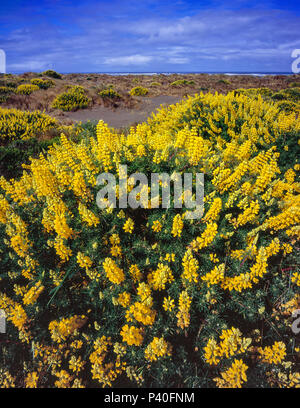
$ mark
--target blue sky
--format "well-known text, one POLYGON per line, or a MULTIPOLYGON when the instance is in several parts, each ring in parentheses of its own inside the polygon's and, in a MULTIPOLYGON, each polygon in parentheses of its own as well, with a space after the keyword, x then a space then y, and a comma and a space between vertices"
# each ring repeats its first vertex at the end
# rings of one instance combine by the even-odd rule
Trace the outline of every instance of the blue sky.
POLYGON ((252 72, 291 72, 291 54, 294 49, 300 49, 300 1, 232 1, 152 0, 106 0, 102 1, 38 0, 25 1, 19 0, 1 0, 0 9, 0 48, 7 53, 7 72, 41 71, 47 69, 54 69, 60 72, 184 72, 200 71, 227 72, 237 71, 252 72))

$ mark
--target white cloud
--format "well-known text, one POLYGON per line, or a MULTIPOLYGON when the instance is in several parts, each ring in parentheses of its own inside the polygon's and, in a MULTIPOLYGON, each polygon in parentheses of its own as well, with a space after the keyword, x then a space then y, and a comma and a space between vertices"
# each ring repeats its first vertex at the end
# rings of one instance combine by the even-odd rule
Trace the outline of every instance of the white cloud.
POLYGON ((134 55, 118 57, 105 58, 104 63, 104 64, 109 65, 120 65, 124 66, 135 65, 144 65, 150 62, 153 58, 154 57, 148 56, 144 56, 139 54, 135 54, 137 55, 134 55))

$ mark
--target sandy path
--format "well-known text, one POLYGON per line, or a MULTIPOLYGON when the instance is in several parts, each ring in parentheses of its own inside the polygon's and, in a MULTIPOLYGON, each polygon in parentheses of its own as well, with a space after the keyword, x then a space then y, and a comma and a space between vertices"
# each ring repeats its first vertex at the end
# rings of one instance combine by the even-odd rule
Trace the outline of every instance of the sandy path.
POLYGON ((162 105, 167 105, 174 104, 182 99, 179 97, 167 95, 162 95, 155 97, 150 97, 138 98, 140 102, 137 108, 131 109, 118 108, 115 110, 101 106, 96 106, 91 109, 84 109, 73 112, 67 112, 63 114, 64 118, 69 119, 75 122, 80 121, 85 122, 89 120, 102 120, 110 126, 117 128, 127 127, 135 123, 139 123, 145 121, 151 114, 153 112, 162 105))

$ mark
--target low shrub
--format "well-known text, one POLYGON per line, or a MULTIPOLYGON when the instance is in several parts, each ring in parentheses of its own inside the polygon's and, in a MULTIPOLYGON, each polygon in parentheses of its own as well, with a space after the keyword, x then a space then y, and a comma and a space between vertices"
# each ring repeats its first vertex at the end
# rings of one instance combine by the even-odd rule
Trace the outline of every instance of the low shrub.
POLYGON ((277 105, 280 109, 281 110, 291 113, 293 112, 297 112, 300 113, 300 103, 296 103, 292 101, 286 100, 282 100, 278 102, 277 105))
POLYGON ((133 96, 144 96, 148 94, 149 90, 146 88, 139 86, 132 88, 130 92, 130 95, 133 96))
POLYGON ((17 82, 10 81, 6 81, 5 84, 6 87, 11 88, 16 88, 17 86, 17 82))
POLYGON ((51 107, 65 111, 73 111, 78 109, 82 109, 88 107, 91 103, 91 99, 86 96, 84 88, 80 86, 73 86, 63 93, 57 96, 54 100, 51 107))
POLYGON ((0 108, 0 144, 16 139, 20 139, 24 140, 29 139, 49 130, 58 127, 58 122, 54 119, 47 115, 39 111, 27 112, 22 111, 14 109, 4 109, 0 108))
POLYGON ((37 85, 40 89, 47 89, 55 85, 53 81, 49 80, 44 80, 39 78, 35 78, 30 80, 33 85, 37 85))
POLYGON ((242 88, 234 90, 235 95, 241 94, 246 95, 249 97, 256 98, 263 97, 267 101, 273 101, 278 102, 277 106, 281 111, 292 112, 299 112, 300 104, 298 103, 300 100, 300 88, 289 88, 283 89, 278 92, 274 92, 268 88, 252 88, 244 89, 242 88))
POLYGON ((15 93, 15 92, 14 88, 12 88, 5 86, 0 86, 0 103, 5 102, 10 94, 15 93))
POLYGON ((225 79, 221 79, 216 82, 219 84, 229 85, 230 83, 230 81, 225 79))
POLYGON ((50 77, 56 79, 62 79, 62 78, 61 74, 60 74, 53 70, 47 70, 43 72, 42 71, 42 75, 50 77))
POLYGON ((34 92, 39 90, 40 89, 39 86, 31 84, 21 84, 23 85, 19 85, 16 90, 16 93, 24 95, 29 95, 34 92))
POLYGON ((184 79, 182 80, 178 80, 171 83, 171 86, 186 86, 193 85, 196 83, 192 80, 189 81, 184 79))
POLYGON ((120 96, 115 90, 110 87, 110 88, 105 89, 99 92, 99 94, 102 98, 119 99, 120 97, 120 96))
POLYGON ((296 87, 292 88, 287 88, 282 90, 281 93, 288 99, 294 102, 300 102, 300 87, 296 87))
POLYGON ((256 97, 260 96, 265 97, 271 97, 273 93, 271 89, 264 87, 266 88, 248 88, 244 89, 244 88, 234 90, 234 93, 237 94, 241 94, 246 95, 252 97, 256 97))
POLYGON ((27 165, 30 164, 30 158, 34 157, 38 157, 41 153, 45 153, 49 147, 58 142, 59 138, 56 137, 51 139, 42 141, 36 138, 32 138, 27 140, 16 139, 7 145, 3 146, 0 145, 0 176, 3 176, 8 179, 12 178, 17 179, 22 176, 24 169, 23 164, 27 165))
POLYGON ((300 85, 300 82, 293 82, 295 81, 289 83, 289 87, 293 87, 291 88, 298 87, 299 89, 300 85))
POLYGON ((286 95, 285 95, 281 92, 276 92, 272 94, 272 99, 275 101, 280 101, 286 99, 286 95))
POLYGON ((281 112, 275 103, 241 95, 207 93, 160 110, 147 122, 130 129, 129 135, 120 134, 99 121, 95 135, 93 125, 89 124, 86 137, 79 143, 72 142, 62 133, 60 141, 45 154, 31 161, 21 179, 8 181, 0 177, 0 243, 1 281, 0 306, 7 315, 7 340, 0 349, 0 386, 21 387, 198 387, 240 388, 299 387, 299 341, 291 329, 293 311, 299 308, 300 273, 297 267, 300 199, 298 181, 300 124, 295 114, 281 112), (151 173, 204 173, 204 217, 195 220, 189 219, 187 209, 175 209, 172 199, 168 210, 148 208, 148 199, 142 199, 141 190, 129 183, 129 175, 138 171, 150 177, 151 173), (109 172, 119 178, 119 163, 129 166, 124 185, 139 203, 139 209, 99 208, 95 200, 98 190, 96 179, 101 172, 109 172))

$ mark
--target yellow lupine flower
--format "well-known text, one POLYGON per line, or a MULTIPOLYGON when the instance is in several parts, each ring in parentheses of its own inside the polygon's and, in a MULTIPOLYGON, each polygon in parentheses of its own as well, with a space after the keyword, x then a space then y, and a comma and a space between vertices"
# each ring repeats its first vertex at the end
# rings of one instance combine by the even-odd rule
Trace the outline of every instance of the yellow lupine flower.
POLYGON ((139 346, 142 344, 143 340, 142 329, 139 329, 133 326, 128 326, 127 324, 122 327, 122 329, 120 333, 124 342, 125 342, 129 345, 134 345, 139 346))
POLYGON ((177 326, 183 329, 189 326, 190 322, 190 316, 189 312, 192 300, 190 296, 188 294, 187 290, 185 290, 181 292, 179 299, 179 304, 178 313, 176 314, 177 320, 177 326))
POLYGON ((152 341, 147 347, 145 351, 145 356, 146 360, 151 361, 155 361, 164 356, 170 356, 171 354, 171 348, 169 344, 165 341, 163 337, 159 338, 158 337, 154 337, 152 341))
POLYGON ((171 232, 174 237, 181 237, 182 230, 184 225, 182 219, 181 215, 179 214, 178 214, 174 217, 173 221, 172 232, 171 232))
POLYGON ((43 292, 44 288, 44 287, 41 282, 42 281, 39 281, 23 296, 23 302, 25 305, 34 304, 38 298, 41 293, 43 292))
POLYGON ((199 264, 196 258, 193 257, 191 249, 188 249, 185 254, 182 261, 183 270, 182 279, 185 280, 185 279, 190 282, 194 282, 197 283, 198 281, 198 274, 197 272, 199 268, 199 264))
POLYGON ((248 366, 244 364, 242 360, 239 360, 235 359, 232 365, 229 369, 224 372, 221 373, 221 378, 215 378, 214 381, 215 381, 218 388, 241 388, 243 383, 247 381, 246 371, 248 368, 248 366))
POLYGON ((132 234, 134 227, 134 221, 130 218, 128 218, 123 227, 124 231, 129 233, 132 234))
POLYGON ((104 262, 103 263, 103 268, 105 272, 107 277, 111 282, 116 284, 120 284, 125 280, 125 276, 123 270, 117 266, 117 264, 110 258, 105 258, 104 262))
POLYGON ((163 301, 163 307, 165 311, 171 311, 175 308, 175 304, 174 299, 171 299, 170 296, 167 298, 165 297, 163 301))
POLYGON ((286 353, 286 347, 284 343, 280 341, 281 342, 276 342, 271 346, 267 346, 263 348, 261 347, 258 348, 258 351, 263 362, 265 362, 271 364, 277 364, 281 362, 285 359, 286 353))
POLYGON ((154 232, 160 232, 162 229, 162 224, 157 220, 156 219, 153 223, 152 228, 154 232))

